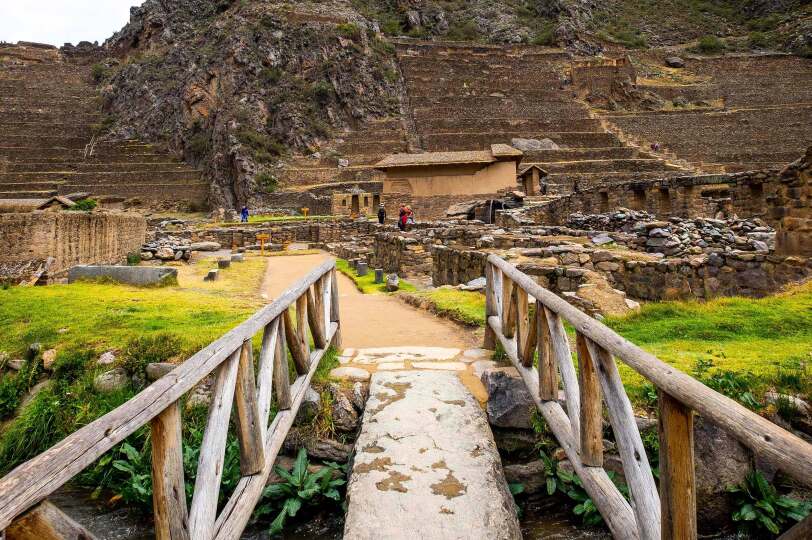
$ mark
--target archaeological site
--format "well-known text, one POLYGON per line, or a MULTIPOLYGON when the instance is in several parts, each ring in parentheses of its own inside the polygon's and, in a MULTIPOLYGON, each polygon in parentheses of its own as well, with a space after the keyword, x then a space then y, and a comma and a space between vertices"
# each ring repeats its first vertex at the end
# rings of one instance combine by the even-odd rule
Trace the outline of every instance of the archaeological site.
POLYGON ((812 539, 812 3, 805 0, 306 0, 298 2, 267 0, 36 0, 0 6, 0 539, 323 540, 661 539, 812 539))

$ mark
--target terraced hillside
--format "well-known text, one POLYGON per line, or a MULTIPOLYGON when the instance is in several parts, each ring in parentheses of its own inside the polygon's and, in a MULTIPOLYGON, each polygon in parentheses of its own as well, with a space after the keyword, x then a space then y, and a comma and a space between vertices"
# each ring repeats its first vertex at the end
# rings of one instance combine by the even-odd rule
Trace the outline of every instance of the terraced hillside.
MULTIPOLYGON (((812 60, 781 54, 765 54, 700 58, 687 58, 685 70, 673 70, 667 75, 697 79, 693 84, 658 83, 657 78, 645 81, 641 88, 652 90, 666 99, 684 98, 688 102, 700 101, 717 106, 698 108, 678 108, 674 110, 650 112, 611 112, 602 116, 639 144, 661 143, 664 149, 708 172, 730 172, 782 167, 802 154, 812 139, 812 60)), ((654 60, 662 65, 662 54, 654 60)))
POLYGON ((608 181, 667 176, 679 171, 678 167, 625 144, 602 126, 600 119, 594 117, 587 106, 578 100, 568 82, 571 55, 557 50, 526 46, 506 47, 421 42, 415 43, 402 42, 398 47, 398 57, 405 80, 413 123, 419 143, 426 151, 482 149, 493 143, 510 143, 513 138, 550 139, 560 148, 526 152, 522 165, 536 164, 549 172, 548 182, 552 193, 562 193, 608 181))
POLYGON ((29 44, 0 47, 0 198, 35 198, 84 192, 102 200, 126 202, 130 205, 200 207, 205 203, 209 186, 202 181, 199 172, 166 152, 138 141, 98 142, 94 136, 104 123, 99 97, 91 81, 91 69, 87 62, 66 59, 57 49, 29 44))

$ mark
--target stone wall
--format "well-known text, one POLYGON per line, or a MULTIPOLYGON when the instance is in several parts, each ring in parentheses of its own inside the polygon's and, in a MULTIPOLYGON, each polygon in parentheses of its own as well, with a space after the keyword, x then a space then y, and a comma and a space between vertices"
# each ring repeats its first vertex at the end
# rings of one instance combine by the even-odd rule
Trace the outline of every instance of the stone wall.
POLYGON ((142 215, 124 213, 32 212, 34 213, 0 214, 0 280, 15 282, 31 279, 32 275, 43 268, 48 259, 53 258, 47 272, 48 277, 60 277, 72 266, 80 264, 110 264, 122 262, 128 253, 138 251, 146 236, 146 221, 142 215))
POLYGON ((777 219, 771 210, 777 203, 782 186, 782 174, 778 171, 757 171, 731 174, 684 176, 609 184, 573 193, 538 205, 517 210, 497 212, 497 223, 503 226, 510 226, 523 219, 537 224, 556 224, 565 223, 569 215, 576 212, 587 213, 603 213, 620 207, 647 211, 660 218, 667 218, 673 216, 691 218, 696 217, 737 216, 759 217, 771 224, 777 224, 777 219))
POLYGON ((353 235, 368 235, 375 231, 378 223, 368 222, 358 222, 347 219, 336 219, 331 221, 288 223, 274 225, 268 224, 227 227, 204 228, 172 233, 176 236, 188 239, 193 242, 206 241, 214 241, 220 243, 224 248, 241 247, 259 244, 256 238, 258 234, 270 234, 270 244, 280 244, 292 242, 315 243, 339 242, 353 235))
POLYGON ((782 173, 779 187, 773 211, 773 217, 780 220, 776 237, 776 251, 781 254, 812 257, 812 147, 809 147, 804 157, 787 167, 782 173))

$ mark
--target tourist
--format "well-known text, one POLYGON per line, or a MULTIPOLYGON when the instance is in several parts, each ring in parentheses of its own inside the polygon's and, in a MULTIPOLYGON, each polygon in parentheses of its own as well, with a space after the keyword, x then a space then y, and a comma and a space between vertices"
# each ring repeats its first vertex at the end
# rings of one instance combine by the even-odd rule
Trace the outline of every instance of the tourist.
POLYGON ((385 221, 386 217, 386 212, 385 207, 383 203, 380 203, 377 215, 379 224, 383 225, 385 221))
POLYGON ((406 212, 406 228, 407 230, 412 227, 410 226, 415 224, 415 216, 414 212, 408 204, 405 208, 406 212))
POLYGON ((246 223, 248 222, 249 212, 247 206, 243 206, 241 210, 241 221, 242 223, 246 223))

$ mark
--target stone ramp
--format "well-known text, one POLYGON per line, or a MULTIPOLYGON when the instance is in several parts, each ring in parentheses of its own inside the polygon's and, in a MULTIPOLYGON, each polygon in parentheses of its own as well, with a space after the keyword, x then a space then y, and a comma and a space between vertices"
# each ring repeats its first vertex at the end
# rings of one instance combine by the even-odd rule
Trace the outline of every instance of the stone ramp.
POLYGON ((380 371, 373 374, 361 432, 356 444, 354 461, 347 492, 348 506, 344 535, 346 540, 378 539, 521 539, 519 524, 502 470, 501 461, 483 410, 455 373, 444 371, 380 371))

